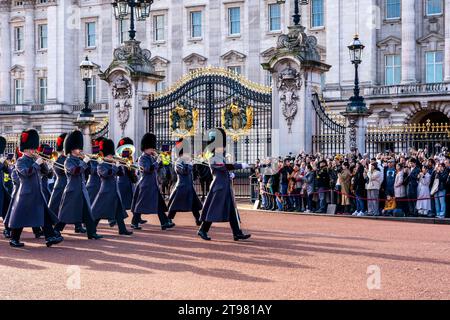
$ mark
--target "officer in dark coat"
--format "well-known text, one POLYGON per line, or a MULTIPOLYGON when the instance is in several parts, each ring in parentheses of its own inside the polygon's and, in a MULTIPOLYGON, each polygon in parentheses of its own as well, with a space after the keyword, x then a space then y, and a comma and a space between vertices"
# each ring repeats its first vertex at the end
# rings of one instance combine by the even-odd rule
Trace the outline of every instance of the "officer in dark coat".
POLYGON ((238 215, 231 183, 230 170, 235 170, 248 168, 248 164, 226 164, 225 154, 226 140, 226 135, 224 130, 220 128, 210 129, 208 136, 208 148, 214 155, 209 159, 209 163, 214 179, 211 186, 203 207, 201 219, 203 222, 197 234, 204 240, 211 240, 207 233, 213 222, 229 222, 232 230, 235 241, 247 239, 252 235, 244 234, 240 228, 238 215))
POLYGON ((97 224, 102 219, 106 219, 115 220, 118 226, 120 235, 130 235, 133 233, 127 230, 124 221, 128 216, 122 202, 121 196, 118 189, 117 180, 117 176, 119 169, 119 163, 113 160, 113 156, 115 152, 114 146, 114 142, 109 139, 104 140, 102 151, 103 153, 103 162, 100 163, 97 168, 98 173, 101 179, 101 184, 100 189, 92 205, 92 212, 97 224))
MULTIPOLYGON (((0 159, 0 177, 1 181, 0 186, 0 205, 1 215, 4 222, 11 200, 11 197, 4 183, 4 178, 5 174, 10 176, 12 171, 8 161, 5 157, 1 156, 0 159)), ((0 135, 0 155, 3 155, 6 147, 6 139, 0 135)), ((9 236, 7 227, 5 228, 4 235, 9 236)))
MULTIPOLYGON (((131 169, 125 166, 120 166, 119 169, 118 176, 117 180, 120 194, 121 194, 123 205, 126 210, 130 210, 134 192, 135 186, 136 181, 137 183, 138 178, 136 173, 134 169, 131 169)), ((125 145, 133 145, 133 141, 129 138, 125 137, 120 140, 118 144, 118 148, 125 145)), ((124 155, 121 155, 124 160, 128 160, 128 156, 124 155)))
MULTIPOLYGON (((48 181, 53 178, 53 171, 51 170, 46 162, 44 162, 41 166, 41 177, 42 189, 47 202, 48 204, 51 196, 51 192, 50 190, 48 181)), ((46 149, 50 149, 51 147, 47 144, 41 144, 38 148, 38 153, 43 153, 45 148, 46 149)), ((57 214, 57 211, 53 211, 53 213, 57 214)))
POLYGON ((167 208, 157 183, 157 175, 158 163, 156 150, 156 136, 152 133, 146 133, 141 140, 141 151, 143 152, 138 161, 139 166, 142 168, 141 176, 137 184, 133 198, 131 211, 133 211, 132 228, 137 229, 142 229, 139 225, 141 218, 141 214, 158 214, 162 230, 174 227, 176 224, 171 223, 165 213, 167 208))
MULTIPOLYGON (((97 167, 98 163, 96 160, 92 160, 88 163, 88 167, 86 172, 89 176, 86 186, 89 196, 91 203, 94 201, 97 195, 100 188, 101 181, 97 171, 97 167)), ((93 154, 98 154, 101 148, 102 142, 105 138, 101 137, 94 140, 93 144, 93 154)))
MULTIPOLYGON (((417 166, 417 160, 412 157, 409 161, 410 165, 410 169, 408 170, 406 175, 404 179, 404 183, 406 186, 406 192, 407 198, 412 199, 417 199, 419 178, 418 177, 420 170, 417 166)), ((408 216, 417 216, 416 209, 416 205, 417 201, 415 200, 408 201, 408 216)))
MULTIPOLYGON (((177 182, 174 189, 170 195, 168 207, 169 207, 169 213, 168 218, 173 219, 177 212, 192 212, 194 216, 197 226, 201 226, 200 216, 200 212, 202 208, 202 204, 197 195, 194 188, 193 173, 193 167, 191 161, 191 154, 188 152, 184 153, 184 146, 183 148, 184 140, 182 139, 178 139, 175 150, 177 159, 175 162, 175 171, 177 174, 177 182)), ((186 144, 186 150, 190 150, 186 144)))
POLYGON ((60 243, 63 239, 59 234, 54 231, 52 225, 58 221, 57 217, 49 210, 43 193, 40 173, 41 166, 44 162, 42 158, 36 155, 36 150, 39 145, 39 135, 37 131, 33 129, 29 129, 22 132, 20 139, 20 150, 25 154, 17 160, 16 168, 20 181, 20 185, 12 202, 11 209, 8 213, 5 222, 11 230, 11 236, 10 245, 13 247, 22 247, 25 245, 20 242, 20 236, 24 227, 39 227, 43 226, 43 230, 46 240, 46 245, 49 247, 54 244, 60 243))
POLYGON ((75 130, 68 134, 64 142, 64 150, 67 157, 64 165, 67 177, 67 183, 62 196, 59 211, 59 217, 60 221, 55 227, 57 231, 61 232, 67 224, 85 223, 86 226, 88 239, 99 239, 103 237, 96 233, 96 229, 95 220, 92 215, 91 208, 91 204, 88 193, 86 188, 84 172, 88 166, 87 164, 91 159, 86 156, 81 160, 81 154, 83 147, 83 137, 81 131, 75 130))

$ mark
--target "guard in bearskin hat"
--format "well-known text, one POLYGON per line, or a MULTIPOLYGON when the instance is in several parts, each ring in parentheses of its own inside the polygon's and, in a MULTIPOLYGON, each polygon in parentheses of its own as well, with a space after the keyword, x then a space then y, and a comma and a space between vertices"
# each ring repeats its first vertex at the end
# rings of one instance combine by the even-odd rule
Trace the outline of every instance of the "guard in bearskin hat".
POLYGON ((194 188, 192 159, 190 152, 184 152, 184 150, 189 151, 189 147, 184 139, 180 138, 176 143, 175 154, 177 158, 175 162, 175 169, 177 176, 177 182, 170 196, 168 205, 169 209, 169 213, 168 218, 173 220, 177 212, 192 212, 194 216, 197 226, 201 226, 200 215, 200 211, 202 208, 202 204, 197 195, 194 188))
POLYGON ((33 129, 29 129, 22 132, 20 138, 19 146, 23 156, 17 160, 16 168, 20 181, 20 185, 11 204, 11 208, 6 216, 5 223, 11 230, 11 236, 10 245, 13 247, 22 247, 25 245, 20 242, 20 236, 24 227, 31 227, 38 228, 43 227, 43 231, 46 241, 48 247, 61 242, 64 239, 53 229, 52 225, 58 221, 57 217, 49 210, 42 188, 41 176, 41 167, 44 161, 41 157, 37 155, 36 150, 39 146, 39 135, 37 131, 33 129))
MULTIPOLYGON (((5 174, 11 176, 12 171, 12 167, 6 157, 2 156, 0 158, 0 177, 1 181, 0 186, 0 205, 1 215, 4 222, 11 200, 11 196, 4 184, 4 180, 5 174)), ((4 154, 6 147, 6 139, 2 136, 0 136, 0 155, 4 154)), ((5 228, 4 235, 9 237, 9 232, 8 228, 5 228)))
MULTIPOLYGON (((52 170, 48 166, 47 162, 44 162, 41 166, 41 175, 42 187, 46 201, 49 202, 51 196, 51 192, 49 186, 49 179, 52 179, 54 175, 52 170)), ((51 149, 51 147, 47 144, 42 144, 37 149, 38 153, 43 153, 45 148, 46 149, 51 149)), ((53 213, 57 214, 57 211, 53 211, 53 213)))
POLYGON ((103 155, 103 161, 98 165, 97 170, 101 180, 101 184, 100 189, 92 205, 92 212, 97 224, 102 219, 115 220, 118 226, 120 235, 130 235, 133 233, 127 230, 124 221, 128 216, 122 202, 122 199, 118 189, 117 180, 117 175, 119 171, 120 163, 114 160, 113 157, 115 153, 114 142, 107 138, 103 143, 102 151, 103 155))
POLYGON ((96 233, 95 219, 93 217, 91 209, 91 204, 85 182, 85 171, 91 158, 82 155, 83 145, 83 134, 78 130, 74 130, 66 136, 64 143, 64 151, 67 157, 64 165, 67 178, 67 184, 62 195, 59 213, 60 222, 56 225, 55 230, 62 232, 66 224, 71 224, 84 223, 86 226, 88 239, 99 239, 103 237, 96 233))
POLYGON ((159 189, 157 182, 158 156, 156 152, 156 136, 152 133, 146 133, 141 140, 141 150, 143 153, 139 158, 138 163, 142 170, 140 179, 137 184, 133 198, 131 211, 133 211, 132 228, 137 229, 142 229, 139 225, 141 218, 141 214, 158 214, 162 230, 174 227, 175 225, 169 221, 165 213, 167 211, 167 207, 159 189))
MULTIPOLYGON (((55 214, 59 215, 59 208, 61 203, 61 199, 65 188, 67 184, 67 178, 66 173, 64 168, 64 164, 67 158, 64 152, 64 141, 68 133, 63 133, 59 135, 56 141, 56 147, 55 149, 58 155, 58 156, 53 167, 54 174, 56 175, 56 181, 53 188, 50 199, 49 203, 49 207, 55 214)), ((75 233, 87 233, 80 222, 75 225, 75 233)))
MULTIPOLYGON (((97 170, 98 161, 94 160, 90 160, 88 164, 88 168, 85 173, 88 175, 86 187, 88 192, 91 203, 94 201, 99 191, 101 182, 97 170)), ((106 138, 100 137, 93 140, 92 154, 100 154, 104 139, 106 138)))
POLYGON ((232 230, 235 241, 247 239, 252 235, 244 234, 240 228, 238 212, 235 202, 231 181, 233 175, 228 171, 249 168, 248 164, 227 164, 225 159, 226 137, 225 131, 221 128, 214 128, 209 131, 208 136, 208 150, 214 154, 209 160, 209 165, 213 175, 214 179, 211 185, 210 190, 204 203, 201 218, 202 224, 197 234, 204 240, 212 240, 207 234, 213 222, 229 222, 232 230))

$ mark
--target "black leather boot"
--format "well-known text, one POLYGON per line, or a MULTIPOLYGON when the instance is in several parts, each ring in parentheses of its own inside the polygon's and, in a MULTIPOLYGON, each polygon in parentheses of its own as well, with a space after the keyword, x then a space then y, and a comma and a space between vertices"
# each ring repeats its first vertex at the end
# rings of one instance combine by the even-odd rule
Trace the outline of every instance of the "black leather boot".
POLYGON ((88 235, 88 239, 94 239, 96 240, 101 239, 104 237, 101 235, 97 235, 99 234, 95 233, 91 235, 88 235))
POLYGON ((47 247, 51 247, 51 246, 59 243, 63 241, 65 239, 61 236, 55 236, 53 237, 47 238, 46 241, 46 245, 47 247))
POLYGON ((11 231, 7 229, 6 228, 3 232, 3 234, 6 239, 10 239, 11 237, 11 231))
POLYGON ((211 239, 205 231, 199 230, 197 234, 204 240, 208 240, 207 241, 211 240, 211 239))
POLYGON ((75 227, 75 233, 80 234, 85 234, 87 232, 85 228, 81 226, 77 226, 79 227, 75 227))
POLYGON ((10 242, 10 246, 13 247, 17 248, 24 247, 24 243, 23 243, 18 240, 11 239, 10 242))
POLYGON ((234 235, 234 241, 244 240, 250 238, 251 236, 251 234, 246 234, 240 233, 242 234, 234 235))

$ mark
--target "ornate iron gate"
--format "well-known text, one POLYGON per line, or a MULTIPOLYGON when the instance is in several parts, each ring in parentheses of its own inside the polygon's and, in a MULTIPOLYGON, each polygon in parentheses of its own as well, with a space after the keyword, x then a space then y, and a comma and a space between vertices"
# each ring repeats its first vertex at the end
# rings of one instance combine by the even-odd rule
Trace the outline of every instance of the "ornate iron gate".
POLYGON ((320 99, 318 94, 314 92, 312 104, 316 114, 315 129, 316 134, 312 137, 313 141, 313 152, 316 153, 320 152, 323 156, 333 156, 337 154, 344 154, 345 152, 346 129, 343 119, 337 119, 331 115, 327 111, 324 107, 324 101, 320 99))
POLYGON ((198 115, 198 120, 196 124, 196 135, 190 139, 194 146, 194 139, 201 137, 204 142, 207 130, 214 127, 222 127, 222 111, 233 103, 242 106, 249 106, 253 108, 253 127, 236 141, 228 137, 227 150, 231 155, 234 161, 241 161, 253 164, 258 158, 264 158, 270 155, 271 145, 271 130, 272 126, 271 109, 272 99, 271 88, 250 82, 240 75, 224 69, 208 67, 196 70, 186 75, 166 91, 156 93, 149 96, 149 105, 146 110, 147 116, 147 131, 153 132, 157 135, 159 148, 163 144, 173 145, 176 139, 170 126, 169 115, 176 107, 181 106, 187 110, 197 109, 198 115))

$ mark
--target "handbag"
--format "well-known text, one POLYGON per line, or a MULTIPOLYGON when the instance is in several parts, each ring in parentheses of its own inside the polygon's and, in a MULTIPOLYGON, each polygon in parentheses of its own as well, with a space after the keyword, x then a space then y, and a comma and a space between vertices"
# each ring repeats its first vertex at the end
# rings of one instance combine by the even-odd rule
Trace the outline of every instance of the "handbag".
POLYGON ((439 190, 439 178, 436 177, 433 183, 430 193, 432 195, 436 194, 439 190))

